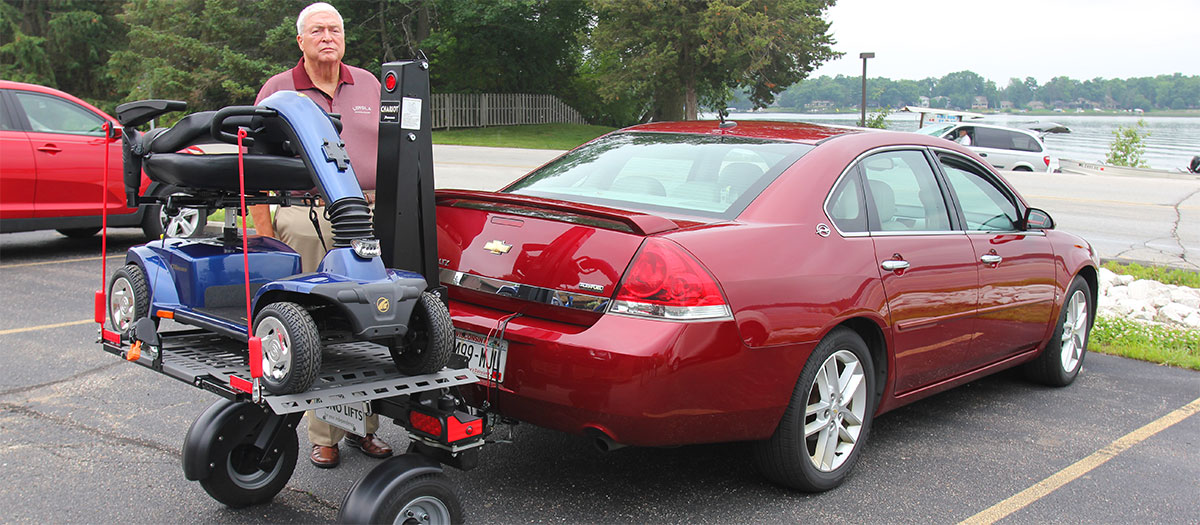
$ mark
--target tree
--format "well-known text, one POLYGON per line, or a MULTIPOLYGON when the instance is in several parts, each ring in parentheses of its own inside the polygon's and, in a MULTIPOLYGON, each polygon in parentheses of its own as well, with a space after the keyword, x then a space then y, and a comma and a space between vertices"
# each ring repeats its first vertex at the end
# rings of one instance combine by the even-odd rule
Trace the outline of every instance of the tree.
POLYGON ((472 0, 441 0, 438 4, 436 25, 423 46, 431 59, 431 83, 436 92, 493 92, 562 94, 570 88, 582 61, 580 36, 591 16, 585 3, 573 1, 536 0, 493 0, 485 3, 472 0))
POLYGON ((601 67, 599 94, 609 100, 631 95, 646 101, 651 115, 658 120, 695 119, 701 102, 713 107, 724 107, 734 89, 744 88, 756 107, 768 106, 785 88, 806 77, 817 65, 840 54, 833 51, 828 22, 820 18, 834 0, 591 0, 597 22, 591 33, 591 50, 601 67))
POLYGON ((52 1, 25 1, 7 0, 0 3, 0 78, 39 84, 57 88, 103 106, 116 96, 109 83, 104 81, 103 66, 112 51, 124 47, 127 28, 116 18, 122 5, 118 2, 56 0, 52 1))
POLYGON ((251 104, 264 80, 284 67, 290 67, 298 55, 295 42, 295 17, 306 2, 292 0, 249 3, 232 0, 131 0, 125 4, 123 19, 130 27, 128 48, 114 53, 108 63, 110 74, 128 100, 148 98, 169 98, 187 101, 191 110, 214 109, 228 105, 251 104), (285 53, 290 54, 290 59, 277 58, 285 53))
POLYGON ((1106 158, 1106 163, 1117 166, 1140 167, 1148 167, 1148 163, 1141 159, 1145 149, 1145 138, 1151 134, 1141 130, 1145 125, 1145 120, 1139 119, 1136 126, 1122 126, 1113 131, 1114 139, 1110 146, 1110 150, 1106 158))

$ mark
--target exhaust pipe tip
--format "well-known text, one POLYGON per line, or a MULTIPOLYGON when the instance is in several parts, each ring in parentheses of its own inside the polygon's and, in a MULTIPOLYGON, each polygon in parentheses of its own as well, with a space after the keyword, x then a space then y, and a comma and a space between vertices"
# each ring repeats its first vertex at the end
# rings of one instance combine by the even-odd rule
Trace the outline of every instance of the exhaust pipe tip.
POLYGON ((593 446, 600 452, 605 453, 614 451, 618 449, 625 448, 627 445, 616 442, 602 430, 592 428, 588 433, 592 439, 593 446))

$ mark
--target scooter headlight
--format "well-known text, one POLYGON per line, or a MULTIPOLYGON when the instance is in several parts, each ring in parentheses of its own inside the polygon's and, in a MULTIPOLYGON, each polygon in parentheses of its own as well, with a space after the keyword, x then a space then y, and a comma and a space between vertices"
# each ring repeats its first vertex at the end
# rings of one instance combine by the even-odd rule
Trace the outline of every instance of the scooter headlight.
POLYGON ((363 258, 368 259, 380 256, 381 252, 379 241, 376 239, 353 239, 351 243, 353 251, 359 256, 363 258))

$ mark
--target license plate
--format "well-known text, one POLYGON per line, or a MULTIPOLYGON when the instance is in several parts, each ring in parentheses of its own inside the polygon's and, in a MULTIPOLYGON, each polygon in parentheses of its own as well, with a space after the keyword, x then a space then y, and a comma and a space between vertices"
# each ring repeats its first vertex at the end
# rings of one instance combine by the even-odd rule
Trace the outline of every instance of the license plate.
POLYGON ((455 352, 466 357, 468 361, 467 367, 476 375, 481 378, 489 378, 498 383, 503 382, 508 348, 508 341, 494 337, 487 341, 487 345, 485 345, 486 336, 465 330, 456 330, 455 352))
POLYGON ((371 414, 369 402, 355 402, 350 404, 319 408, 313 411, 315 417, 327 423, 360 436, 367 435, 365 417, 371 414))

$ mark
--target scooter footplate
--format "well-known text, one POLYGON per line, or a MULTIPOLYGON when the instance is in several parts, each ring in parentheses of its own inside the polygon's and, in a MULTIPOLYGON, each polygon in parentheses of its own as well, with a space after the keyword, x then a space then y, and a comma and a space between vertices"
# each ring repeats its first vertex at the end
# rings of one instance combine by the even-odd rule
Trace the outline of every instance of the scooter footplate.
MULTIPOLYGON (((436 373, 413 376, 402 375, 395 367, 388 348, 368 342, 351 342, 328 345, 322 351, 322 366, 316 380, 308 391, 296 394, 276 395, 263 390, 262 399, 276 414, 286 414, 355 402, 368 401, 475 383, 479 379, 467 369, 444 369, 436 373)), ((229 398, 248 398, 248 395, 229 386, 230 375, 245 379, 250 377, 246 344, 229 338, 203 331, 161 332, 161 373, 229 398)), ((137 363, 148 368, 158 369, 150 356, 143 354, 137 363)), ((122 356, 123 347, 104 342, 105 351, 122 356)))

